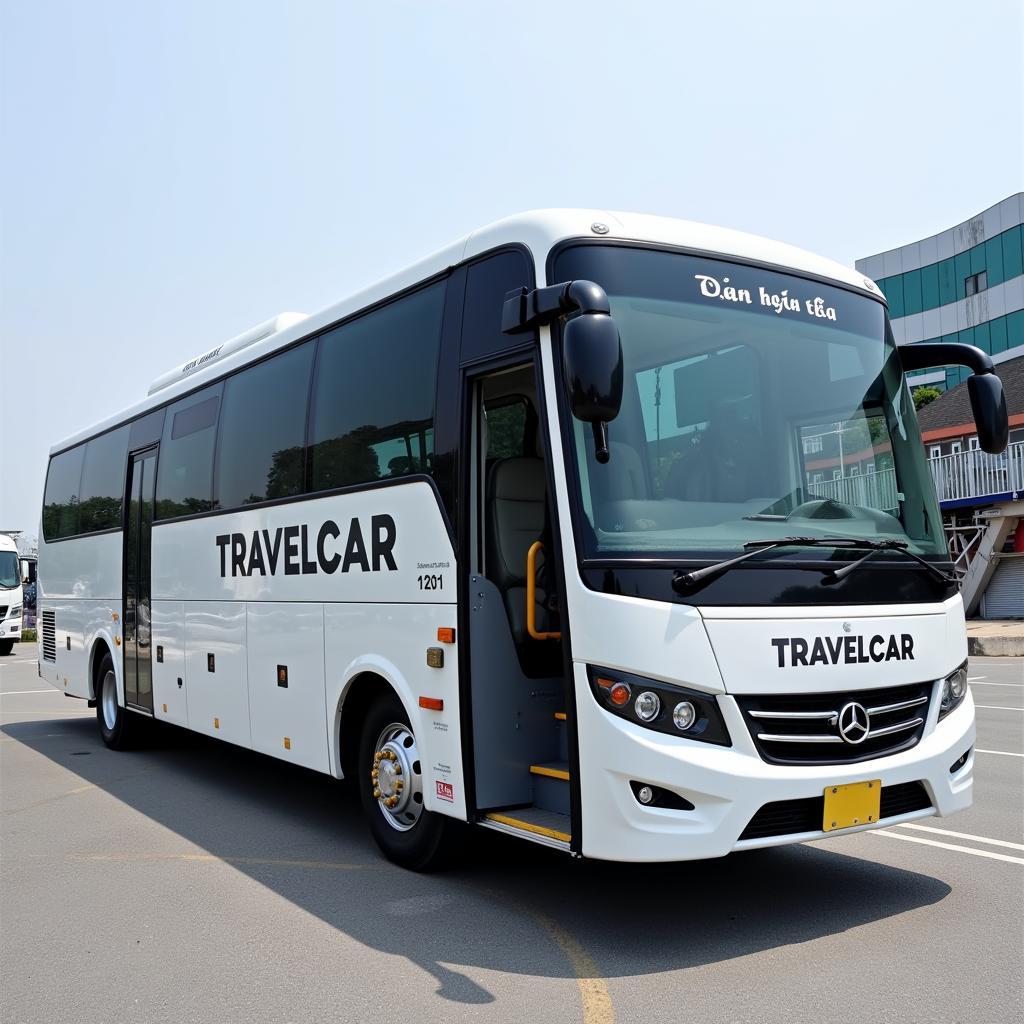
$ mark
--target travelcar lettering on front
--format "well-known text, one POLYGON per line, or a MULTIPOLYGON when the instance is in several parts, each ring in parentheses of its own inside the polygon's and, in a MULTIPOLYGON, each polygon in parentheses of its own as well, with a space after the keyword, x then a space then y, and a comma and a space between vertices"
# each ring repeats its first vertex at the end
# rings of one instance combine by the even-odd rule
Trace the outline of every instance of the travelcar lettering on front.
POLYGON ((816 637, 811 640, 799 637, 786 637, 772 638, 770 642, 777 652, 777 664, 778 668, 824 664, 853 664, 873 662, 913 660, 914 639, 910 634, 904 633, 899 636, 875 634, 869 638, 862 635, 856 636, 816 637))
POLYGON ((339 543, 343 531, 334 520, 325 520, 313 541, 310 527, 305 524, 253 531, 249 534, 240 532, 215 536, 215 542, 220 552, 220 576, 227 577, 229 565, 231 576, 275 576, 279 570, 286 575, 332 574, 338 572, 346 573, 355 567, 364 572, 398 569, 393 553, 396 538, 395 522, 392 516, 386 514, 371 516, 367 540, 358 518, 350 519, 344 542, 339 543))

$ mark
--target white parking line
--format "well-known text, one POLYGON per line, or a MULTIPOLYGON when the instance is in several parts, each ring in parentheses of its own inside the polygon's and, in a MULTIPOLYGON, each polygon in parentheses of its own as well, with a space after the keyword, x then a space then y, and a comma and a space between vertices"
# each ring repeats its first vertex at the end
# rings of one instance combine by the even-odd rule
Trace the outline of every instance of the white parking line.
POLYGON ((999 687, 1018 688, 1024 688, 1024 683, 1008 683, 986 682, 980 682, 975 683, 975 681, 968 679, 974 685, 979 685, 987 687, 994 686, 999 687))
POLYGON ((870 831, 863 834, 896 839, 908 842, 932 846, 969 854, 980 857, 1024 865, 1024 858, 1020 858, 985 850, 979 850, 954 844, 945 843, 921 837, 906 835, 886 830, 870 831))
POLYGON ((940 834, 960 839, 964 839, 984 844, 1009 848, 1024 851, 1024 845, 1007 841, 994 839, 945 829, 911 823, 902 823, 896 827, 940 834))
POLYGON ((1024 753, 1012 752, 975 748, 976 753, 992 754, 997 755, 1009 756, 1024 757, 1024 753))
POLYGON ((20 691, 0 691, 0 697, 12 695, 35 693, 51 693, 58 694, 63 692, 51 687, 41 689, 36 689, 20 691))
POLYGON ((1024 712, 1024 707, 991 706, 985 705, 975 704, 976 708, 990 709, 995 710, 1002 710, 1024 712))

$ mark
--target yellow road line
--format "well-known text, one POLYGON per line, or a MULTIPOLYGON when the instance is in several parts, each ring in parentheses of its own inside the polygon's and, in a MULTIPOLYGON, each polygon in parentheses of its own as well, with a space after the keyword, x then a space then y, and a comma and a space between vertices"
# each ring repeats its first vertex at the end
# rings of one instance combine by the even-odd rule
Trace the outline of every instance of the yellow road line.
POLYGON ((583 1024, 614 1024, 615 1016, 608 987, 592 958, 580 944, 561 924, 545 915, 532 911, 533 915, 550 933, 568 960, 575 974, 582 1002, 583 1024))
POLYGON ((364 864, 295 859, 261 858, 238 856, 224 856, 196 853, 148 854, 132 853, 116 854, 67 854, 65 859, 71 861, 106 862, 149 862, 172 861, 203 863, 223 863, 233 865, 290 867, 297 868, 339 870, 361 870, 371 865, 364 864))

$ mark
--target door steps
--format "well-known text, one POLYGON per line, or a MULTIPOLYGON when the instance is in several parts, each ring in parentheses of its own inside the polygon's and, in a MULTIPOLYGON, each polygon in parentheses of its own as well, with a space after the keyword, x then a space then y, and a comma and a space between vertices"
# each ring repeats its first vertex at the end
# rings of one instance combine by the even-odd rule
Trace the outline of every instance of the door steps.
POLYGON ((532 782, 533 806, 491 811, 486 813, 480 823, 485 826, 568 851, 571 838, 570 809, 570 777, 567 748, 566 717, 565 712, 554 712, 559 734, 559 760, 532 764, 529 769, 532 782))
POLYGON ((535 807, 529 807, 502 811, 487 812, 480 824, 512 834, 519 835, 561 849, 568 850, 571 837, 569 816, 535 807))

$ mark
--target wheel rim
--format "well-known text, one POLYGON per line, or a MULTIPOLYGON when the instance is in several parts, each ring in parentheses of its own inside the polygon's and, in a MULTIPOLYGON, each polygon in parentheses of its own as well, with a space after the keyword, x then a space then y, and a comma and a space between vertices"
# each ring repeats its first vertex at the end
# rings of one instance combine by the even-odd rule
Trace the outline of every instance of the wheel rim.
POLYGON ((409 831, 417 824, 423 812, 422 771, 415 738, 408 725, 396 722, 388 725, 378 737, 370 770, 370 779, 372 791, 383 816, 390 826, 401 832, 409 831))
POLYGON ((101 703, 104 723, 108 731, 112 731, 116 724, 118 707, 117 702, 116 681, 114 671, 110 670, 104 675, 101 694, 101 703))

